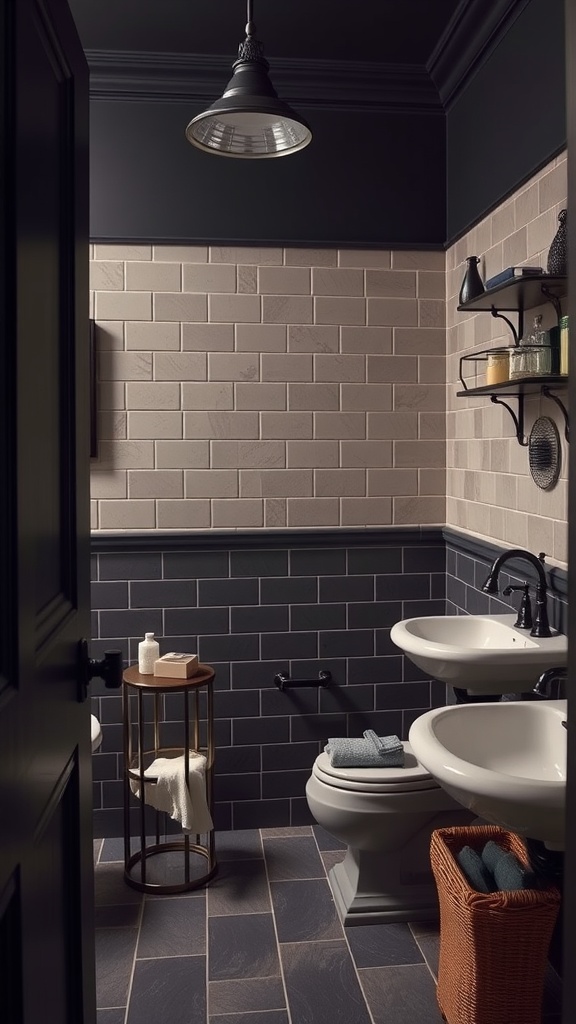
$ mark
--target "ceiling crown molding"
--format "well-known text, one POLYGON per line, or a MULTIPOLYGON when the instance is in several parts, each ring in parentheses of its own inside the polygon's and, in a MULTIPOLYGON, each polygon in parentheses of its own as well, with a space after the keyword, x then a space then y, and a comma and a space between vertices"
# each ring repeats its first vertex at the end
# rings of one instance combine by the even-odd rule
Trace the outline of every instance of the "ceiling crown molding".
MULTIPOLYGON (((401 65, 351 61, 270 59, 271 77, 278 93, 287 103, 313 109, 343 109, 376 113, 397 110, 407 110, 443 114, 437 88, 424 66, 408 64, 401 65)), ((221 94, 232 73, 230 59, 221 56, 189 55, 135 51, 86 50, 90 72, 90 94, 92 99, 111 99, 206 103, 221 94)))
POLYGON ((531 0, 461 0, 432 53, 426 65, 427 70, 436 86, 445 111, 453 104, 473 76, 486 61, 500 40, 531 0))

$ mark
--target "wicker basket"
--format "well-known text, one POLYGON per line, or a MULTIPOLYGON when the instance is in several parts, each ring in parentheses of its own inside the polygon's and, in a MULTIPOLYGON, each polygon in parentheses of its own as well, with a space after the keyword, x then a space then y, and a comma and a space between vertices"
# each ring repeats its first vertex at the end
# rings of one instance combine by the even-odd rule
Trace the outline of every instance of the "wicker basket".
POLYGON ((440 902, 440 953, 437 994, 440 1011, 448 1024, 540 1024, 544 982, 549 946, 560 904, 560 891, 554 886, 538 889, 528 889, 481 894, 472 888, 457 863, 456 855, 466 845, 480 853, 488 840, 493 840, 506 851, 511 852, 527 867, 525 846, 517 835, 492 826, 440 828, 432 833, 430 854, 440 902))

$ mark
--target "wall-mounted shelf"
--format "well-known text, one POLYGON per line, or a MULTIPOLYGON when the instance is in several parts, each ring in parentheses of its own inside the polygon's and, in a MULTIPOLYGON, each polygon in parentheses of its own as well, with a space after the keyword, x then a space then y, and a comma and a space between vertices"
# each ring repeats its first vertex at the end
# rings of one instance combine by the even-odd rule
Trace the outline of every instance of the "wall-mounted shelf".
MULTIPOLYGON (((524 332, 524 312, 547 302, 552 302, 559 320, 562 314, 561 299, 567 295, 568 281, 565 276, 539 275, 514 278, 457 307, 459 311, 479 311, 490 312, 492 316, 503 318, 512 331, 515 347, 519 344, 524 332), (515 311, 518 315, 518 323, 516 327, 503 313, 515 311)), ((503 405, 512 417, 518 442, 523 446, 529 445, 524 433, 524 400, 527 395, 541 394, 555 402, 563 413, 565 425, 565 438, 569 442, 569 418, 565 405, 553 391, 567 387, 568 376, 559 374, 519 378, 495 384, 487 384, 475 387, 467 387, 462 371, 463 363, 469 361, 484 361, 491 350, 487 349, 470 353, 461 357, 459 373, 463 389, 457 393, 457 397, 486 396, 494 403, 503 405), (518 404, 518 413, 502 399, 515 396, 518 404)))
POLYGON ((555 402, 563 413, 565 424, 564 434, 567 442, 569 442, 569 419, 567 410, 564 404, 552 390, 567 388, 568 380, 567 375, 548 375, 546 376, 520 378, 496 384, 464 389, 457 392, 457 397, 466 397, 480 396, 489 397, 493 403, 502 405, 510 414, 514 422, 516 437, 520 445, 527 446, 528 442, 524 432, 524 399, 526 395, 532 395, 541 394, 555 402), (515 397, 518 401, 518 410, 517 414, 502 398, 515 397))
POLYGON ((500 396, 512 396, 537 394, 549 388, 557 388, 566 387, 568 383, 568 377, 564 375, 548 375, 544 376, 533 376, 515 379, 496 384, 467 388, 457 392, 457 397, 470 397, 476 395, 490 396, 494 394, 500 396))
POLYGON ((561 299, 567 295, 568 282, 565 276, 543 275, 514 278, 494 288, 487 290, 479 296, 457 307, 459 311, 481 311, 490 312, 492 316, 504 319, 508 324, 513 334, 516 345, 524 334, 524 312, 550 301, 554 306, 558 319, 562 316, 561 299), (518 323, 516 328, 507 317, 501 314, 515 311, 518 315, 518 323))

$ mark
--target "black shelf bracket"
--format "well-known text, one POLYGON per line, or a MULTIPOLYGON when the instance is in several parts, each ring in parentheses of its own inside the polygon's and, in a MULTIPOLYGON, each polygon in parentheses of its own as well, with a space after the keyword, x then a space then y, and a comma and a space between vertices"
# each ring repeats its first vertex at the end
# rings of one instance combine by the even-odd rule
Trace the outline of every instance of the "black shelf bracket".
POLYGON ((542 386, 542 394, 553 401, 560 409, 564 418, 564 435, 567 442, 570 443, 570 433, 568 412, 564 404, 558 396, 551 391, 549 387, 545 386, 542 386))
POLYGON ((559 322, 562 316, 562 308, 559 296, 550 291, 545 284, 542 284, 541 289, 542 293, 545 297, 554 307, 558 322, 559 322))
POLYGON ((493 305, 490 311, 492 316, 495 318, 501 318, 507 323, 513 335, 515 347, 519 345, 523 332, 524 321, 522 308, 518 310, 518 327, 516 328, 511 320, 502 313, 493 305))
POLYGON ((492 403, 502 405, 510 414, 514 423, 515 429, 515 433, 518 443, 522 446, 527 447, 529 442, 524 433, 524 396, 521 392, 517 395, 518 403, 518 416, 508 404, 496 395, 490 395, 492 403))

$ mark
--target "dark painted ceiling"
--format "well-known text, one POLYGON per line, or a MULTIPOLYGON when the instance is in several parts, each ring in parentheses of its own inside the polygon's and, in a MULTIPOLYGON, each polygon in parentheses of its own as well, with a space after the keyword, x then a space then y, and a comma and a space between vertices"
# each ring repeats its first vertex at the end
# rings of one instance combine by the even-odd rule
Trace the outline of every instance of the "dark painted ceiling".
MULTIPOLYGON (((376 0, 360 5, 349 0, 254 0, 253 18, 267 58, 285 59, 363 61, 391 64, 425 65, 455 12, 468 4, 468 0, 376 0)), ((85 50, 143 51, 235 57, 238 45, 243 40, 246 17, 246 0, 68 0, 85 50)))

